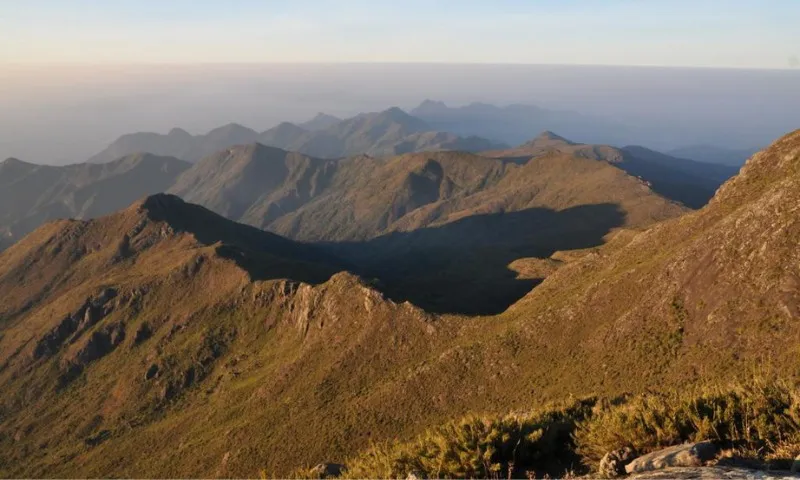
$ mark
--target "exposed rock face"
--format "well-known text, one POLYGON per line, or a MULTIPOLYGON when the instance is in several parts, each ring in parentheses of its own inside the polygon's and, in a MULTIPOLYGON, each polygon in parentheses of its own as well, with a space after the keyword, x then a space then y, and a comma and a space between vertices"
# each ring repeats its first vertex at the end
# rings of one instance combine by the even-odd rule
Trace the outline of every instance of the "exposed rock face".
POLYGON ((607 453, 601 460, 599 468, 600 475, 605 478, 615 478, 626 474, 626 465, 635 459, 635 452, 629 447, 628 447, 607 453))
POLYGON ((88 299, 82 307, 75 312, 68 315, 37 342, 33 352, 34 359, 50 356, 58 350, 63 343, 77 332, 85 331, 107 315, 113 307, 109 303, 117 294, 116 290, 107 288, 93 298, 88 299))
POLYGON ((659 470, 670 467, 696 467, 704 465, 705 463, 714 459, 717 453, 717 448, 712 442, 701 442, 680 445, 657 451, 637 458, 629 463, 624 469, 628 474, 659 470))
POLYGON ((796 476, 789 472, 773 471, 766 472, 742 468, 714 466, 716 467, 679 467, 669 468, 662 470, 635 474, 627 478, 640 480, 643 479, 662 479, 687 480, 691 479, 708 480, 728 479, 733 480, 768 480, 790 478, 796 478, 796 476))
POLYGON ((334 463, 321 463, 312 468, 311 473, 315 475, 316 477, 321 479, 332 478, 338 477, 341 473, 344 466, 340 464, 334 463))

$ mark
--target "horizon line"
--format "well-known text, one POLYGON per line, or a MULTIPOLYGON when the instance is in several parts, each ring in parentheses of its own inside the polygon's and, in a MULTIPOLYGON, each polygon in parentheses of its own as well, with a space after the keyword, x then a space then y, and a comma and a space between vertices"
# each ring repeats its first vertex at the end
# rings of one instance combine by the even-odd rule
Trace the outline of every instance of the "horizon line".
POLYGON ((715 65, 685 65, 639 64, 585 63, 544 63, 522 62, 484 62, 390 61, 274 61, 245 61, 233 62, 217 61, 199 62, 165 61, 143 62, 119 62, 115 61, 99 62, 0 62, 0 66, 16 68, 79 67, 98 67, 105 68, 140 67, 250 67, 274 65, 279 66, 346 66, 350 65, 365 66, 450 66, 493 67, 503 66, 510 67, 556 67, 579 68, 583 67, 662 69, 742 70, 773 71, 800 71, 800 68, 791 66, 781 67, 747 66, 715 65))

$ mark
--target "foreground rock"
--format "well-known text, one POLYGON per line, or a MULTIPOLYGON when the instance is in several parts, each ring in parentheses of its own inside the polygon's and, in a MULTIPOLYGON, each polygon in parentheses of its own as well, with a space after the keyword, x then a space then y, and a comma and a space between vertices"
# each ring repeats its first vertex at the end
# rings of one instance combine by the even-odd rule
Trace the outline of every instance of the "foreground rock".
POLYGON ((672 447, 654 452, 637 458, 626 465, 624 470, 629 474, 638 473, 664 469, 670 467, 699 467, 714 459, 717 453, 717 448, 712 442, 701 442, 697 443, 689 443, 672 447))
POLYGON ((324 479, 329 478, 335 478, 340 476, 343 469, 343 465, 335 463, 322 463, 317 465, 311 469, 311 474, 316 478, 324 479))
POLYGON ((714 467, 673 467, 660 470, 635 474, 626 478, 633 479, 674 479, 678 480, 691 479, 721 479, 744 480, 765 480, 791 478, 798 478, 798 476, 786 471, 760 471, 734 467, 730 467, 712 466, 714 467))
POLYGON ((635 451, 629 447, 625 447, 625 448, 613 451, 606 454, 601 460, 599 468, 599 474, 604 478, 613 478, 625 475, 626 473, 626 465, 635 459, 635 451))

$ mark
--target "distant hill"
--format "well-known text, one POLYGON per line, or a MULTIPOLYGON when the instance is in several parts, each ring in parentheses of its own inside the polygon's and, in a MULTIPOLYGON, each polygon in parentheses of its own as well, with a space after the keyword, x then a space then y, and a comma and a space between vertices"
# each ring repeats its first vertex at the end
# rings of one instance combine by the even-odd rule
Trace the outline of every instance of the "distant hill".
POLYGON ((639 146, 630 146, 619 148, 606 145, 595 145, 575 143, 550 131, 545 131, 534 139, 515 148, 484 153, 495 158, 516 158, 521 160, 554 151, 568 153, 584 158, 609 162, 621 169, 648 182, 656 192, 693 208, 700 208, 708 202, 718 187, 737 172, 737 168, 723 165, 706 163, 674 157, 639 146))
POLYGON ((332 126, 343 120, 340 118, 320 112, 315 117, 308 121, 299 124, 300 127, 308 131, 314 131, 323 130, 332 126))
POLYGON ((8 244, 32 231, 44 222, 59 218, 92 218, 115 211, 146 195, 167 190, 190 164, 172 157, 161 157, 149 154, 133 154, 105 164, 77 164, 60 167, 29 164, 16 159, 8 159, 0 164, 0 237, 8 244))
POLYGON ((748 149, 731 149, 709 145, 694 145, 666 151, 666 153, 671 156, 690 159, 701 162, 710 163, 740 167, 745 161, 759 150, 758 148, 748 149))
POLYGON ((284 122, 264 132, 260 133, 237 124, 230 124, 213 130, 204 135, 193 136, 180 129, 174 129, 166 135, 151 133, 137 133, 122 136, 108 147, 90 159, 90 163, 104 163, 131 154, 141 152, 173 156, 190 162, 194 162, 232 146, 259 142, 263 144, 323 158, 337 158, 362 154, 377 156, 387 156, 417 151, 456 150, 475 151, 502 148, 502 144, 474 136, 462 137, 455 134, 435 130, 423 121, 395 107, 382 112, 367 113, 345 120, 323 114, 302 125, 284 122))
POLYGON ((559 132, 568 137, 591 143, 600 143, 623 144, 628 142, 627 127, 607 120, 569 111, 556 111, 535 106, 518 104, 499 106, 477 102, 458 107, 450 107, 441 101, 425 100, 409 113, 425 121, 435 129, 453 132, 460 135, 475 135, 514 145, 522 143, 529 139, 532 132, 550 130, 559 132))
POLYGON ((382 112, 362 114, 352 118, 331 123, 326 127, 309 130, 290 124, 284 123, 263 133, 259 141, 263 144, 322 158, 337 158, 363 154, 374 156, 390 156, 409 152, 447 150, 478 151, 493 148, 497 148, 498 144, 481 138, 473 137, 462 138, 454 134, 437 131, 421 120, 408 114, 399 108, 394 107, 382 112))
POLYGON ((254 142, 258 140, 259 134, 255 131, 237 124, 229 124, 210 131, 206 134, 193 136, 184 130, 177 128, 173 129, 166 135, 149 132, 136 133, 123 135, 102 151, 89 159, 89 163, 104 163, 116 160, 124 156, 142 152, 146 152, 157 155, 176 157, 185 161, 194 162, 215 152, 233 145, 254 142))

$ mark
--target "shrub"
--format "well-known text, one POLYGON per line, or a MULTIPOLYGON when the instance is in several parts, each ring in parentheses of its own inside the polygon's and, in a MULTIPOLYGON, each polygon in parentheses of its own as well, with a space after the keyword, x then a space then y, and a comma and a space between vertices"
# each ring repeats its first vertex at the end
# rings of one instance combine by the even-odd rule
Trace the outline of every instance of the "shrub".
MULTIPOLYGON (((378 444, 348 461, 343 476, 351 478, 407 478, 411 475, 421 478, 513 478, 549 475, 556 477, 595 470, 601 458, 611 451, 629 446, 641 454, 689 441, 712 440, 725 447, 730 456, 787 467, 800 451, 800 390, 781 382, 755 381, 726 388, 708 387, 678 392, 631 395, 599 400, 591 398, 555 405, 527 413, 502 416, 471 416, 430 429, 412 441, 378 444)), ((310 471, 298 471, 297 476, 307 478, 310 471)))
POLYGON ((726 388, 706 388, 696 392, 640 395, 611 402, 598 402, 591 415, 578 426, 575 435, 578 452, 588 463, 595 464, 606 452, 623 447, 631 447, 641 453, 688 441, 712 440, 725 445, 759 451, 764 457, 781 446, 800 440, 800 401, 795 390, 782 383, 755 382, 749 385, 726 388))
POLYGON ((412 475, 422 478, 491 478, 524 477, 529 474, 540 475, 552 472, 563 472, 578 460, 574 455, 572 433, 577 422, 589 412, 595 400, 587 399, 549 408, 533 413, 491 417, 470 416, 429 430, 412 442, 377 445, 347 463, 346 476, 352 478, 405 478, 412 475))

